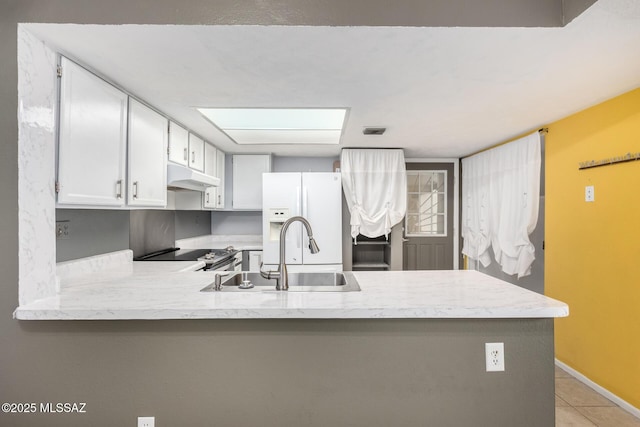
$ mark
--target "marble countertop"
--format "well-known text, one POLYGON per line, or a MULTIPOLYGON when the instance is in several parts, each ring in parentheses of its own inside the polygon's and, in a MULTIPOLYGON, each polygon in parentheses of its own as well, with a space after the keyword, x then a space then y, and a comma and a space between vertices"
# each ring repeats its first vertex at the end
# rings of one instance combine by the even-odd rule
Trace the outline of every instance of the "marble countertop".
POLYGON ((270 288, 268 292, 199 292, 202 288, 214 281, 215 272, 197 271, 184 271, 198 266, 185 263, 150 263, 125 261, 122 265, 112 264, 98 271, 61 280, 61 290, 57 296, 37 300, 16 309, 14 317, 21 320, 124 319, 206 319, 292 318, 546 318, 567 316, 569 310, 566 304, 510 284, 475 271, 408 271, 386 272, 353 272, 361 287, 361 292, 277 292, 270 288))

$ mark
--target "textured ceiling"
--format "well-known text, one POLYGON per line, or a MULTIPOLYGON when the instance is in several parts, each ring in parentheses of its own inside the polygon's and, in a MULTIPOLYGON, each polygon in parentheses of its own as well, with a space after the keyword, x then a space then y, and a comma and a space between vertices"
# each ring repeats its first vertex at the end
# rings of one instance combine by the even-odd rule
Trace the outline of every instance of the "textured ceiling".
POLYGON ((640 2, 632 0, 600 0, 564 28, 382 27, 79 25, 71 24, 28 24, 29 29, 60 51, 92 69, 188 127, 227 152, 270 152, 280 155, 337 155, 342 147, 401 147, 409 157, 461 157, 508 139, 640 86, 640 2), (228 140, 193 108, 198 106, 219 107, 346 107, 350 110, 341 146, 300 147, 288 145, 241 147, 228 140), (388 127, 383 136, 364 136, 361 131, 368 126, 388 127))

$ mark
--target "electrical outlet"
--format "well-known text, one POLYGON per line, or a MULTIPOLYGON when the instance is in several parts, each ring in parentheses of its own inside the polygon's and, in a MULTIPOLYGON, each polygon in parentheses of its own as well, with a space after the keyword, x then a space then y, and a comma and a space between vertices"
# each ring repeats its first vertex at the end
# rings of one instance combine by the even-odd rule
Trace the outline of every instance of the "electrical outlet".
POLYGON ((137 427, 155 427, 155 417, 138 417, 138 422, 137 427))
POLYGON ((485 343, 486 361, 486 372, 505 371, 504 354, 504 343, 485 343))
POLYGON ((585 189, 585 201, 588 202, 594 202, 594 196, 595 198, 594 191, 594 186, 586 186, 585 189))
POLYGON ((56 238, 59 240, 66 239, 70 239, 71 235, 71 227, 69 219, 64 221, 57 221, 56 224, 56 238))

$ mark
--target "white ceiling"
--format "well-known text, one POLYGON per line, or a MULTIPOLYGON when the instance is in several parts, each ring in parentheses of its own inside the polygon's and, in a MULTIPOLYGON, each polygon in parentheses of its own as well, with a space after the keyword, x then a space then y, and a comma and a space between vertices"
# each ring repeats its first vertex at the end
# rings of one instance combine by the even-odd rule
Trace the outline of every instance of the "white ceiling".
POLYGON ((597 103, 640 86, 640 0, 600 0, 564 28, 509 28, 238 26, 117 25, 31 24, 27 27, 52 46, 170 116, 229 153, 248 152, 303 156, 338 155, 342 147, 402 147, 407 157, 461 157, 542 126, 597 103), (340 147, 283 145, 237 146, 201 116, 193 107, 346 107, 350 109, 340 147), (366 126, 388 127, 383 136, 366 136, 361 133, 366 126))

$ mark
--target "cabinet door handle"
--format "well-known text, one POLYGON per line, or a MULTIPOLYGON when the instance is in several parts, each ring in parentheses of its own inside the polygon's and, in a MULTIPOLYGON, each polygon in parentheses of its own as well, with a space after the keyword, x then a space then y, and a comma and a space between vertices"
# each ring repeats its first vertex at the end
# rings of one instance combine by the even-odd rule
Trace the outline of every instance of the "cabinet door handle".
POLYGON ((195 151, 192 151, 192 163, 195 163, 195 151))
POLYGON ((123 180, 121 179, 116 181, 116 197, 117 199, 121 199, 122 197, 122 186, 123 180))
POLYGON ((210 194, 208 193, 206 193, 206 203, 209 203, 210 199, 210 194))
POLYGON ((219 194, 217 197, 218 201, 218 205, 221 205, 221 197, 219 194))
POLYGON ((133 184, 133 198, 136 199, 138 198, 138 181, 135 181, 133 184))
POLYGON ((184 157, 184 161, 187 161, 188 159, 188 149, 186 148, 184 148, 183 153, 184 157))

